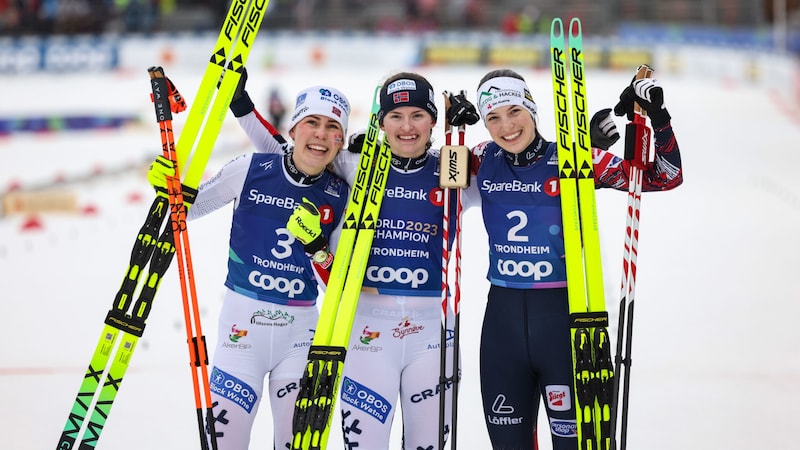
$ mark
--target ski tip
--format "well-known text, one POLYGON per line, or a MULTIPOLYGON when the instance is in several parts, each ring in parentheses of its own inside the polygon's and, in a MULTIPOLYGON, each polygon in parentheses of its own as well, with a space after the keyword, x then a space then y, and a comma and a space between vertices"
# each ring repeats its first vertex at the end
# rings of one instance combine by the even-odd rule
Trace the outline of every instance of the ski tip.
POLYGON ((563 38, 563 21, 559 18, 554 18, 551 23, 551 38, 563 38))
POLYGON ((582 28, 581 23, 579 18, 572 18, 570 21, 570 34, 572 37, 576 37, 581 36, 582 32, 582 28))
POLYGON ((373 101, 375 103, 379 105, 380 103, 380 95, 382 87, 383 87, 382 84, 378 84, 375 88, 374 92, 373 101))

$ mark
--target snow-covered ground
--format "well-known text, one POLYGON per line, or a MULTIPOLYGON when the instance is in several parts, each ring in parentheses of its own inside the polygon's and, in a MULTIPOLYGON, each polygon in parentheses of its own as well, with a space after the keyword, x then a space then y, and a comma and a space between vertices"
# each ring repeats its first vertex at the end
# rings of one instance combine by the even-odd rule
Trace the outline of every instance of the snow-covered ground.
MULTIPOLYGON (((768 92, 744 84, 681 78, 658 72, 683 154, 686 183, 674 192, 645 195, 642 207, 628 448, 649 450, 789 448, 794 440, 796 405, 800 400, 800 359, 795 344, 800 341, 800 285, 794 279, 800 266, 800 189, 794 181, 800 162, 798 117, 788 117, 768 92)), ((139 112, 142 123, 123 130, 0 137, 0 192, 12 183, 27 187, 82 173, 96 173, 92 180, 63 185, 60 189, 76 193, 81 213, 42 216, 40 230, 22 230, 27 217, 0 217, 0 449, 35 450, 55 447, 127 264, 133 242, 153 196, 143 172, 161 147, 150 101, 146 66, 140 72, 108 75, 0 77, 0 115, 139 112)), ((160 289, 144 334, 99 442, 99 449, 198 449, 198 439, 177 271, 172 267, 160 289)), ((479 402, 477 350, 486 291, 486 243, 478 210, 466 213, 463 263, 462 342, 464 374, 459 417, 459 448, 490 449, 479 402)), ((269 87, 278 86, 289 96, 308 85, 327 83, 344 90, 354 106, 351 132, 365 125, 372 88, 395 69, 366 66, 299 72, 251 68, 249 90, 263 111, 269 87)), ((216 339, 216 318, 222 300, 230 213, 222 211, 190 224, 194 269, 203 315, 203 328, 212 349, 216 339)), ((609 311, 617 315, 627 194, 600 190, 598 197, 609 311)), ((612 106, 633 72, 627 73, 589 72, 590 111, 612 106)), ((420 68, 439 90, 468 89, 470 99, 487 68, 420 68)), ((208 168, 209 175, 237 153, 248 151, 246 139, 230 114, 208 168)), ((546 137, 553 137, 549 73, 522 69, 540 108, 540 123, 546 137)), ((250 448, 271 448, 270 409, 262 406, 250 448)), ((191 105, 199 78, 197 73, 168 73, 191 105)), ((468 128, 468 144, 488 137, 481 125, 468 128)), ((334 425, 329 448, 341 448, 341 432, 334 425)), ((550 448, 549 440, 540 433, 542 448, 550 448)), ((177 115, 175 132, 180 133, 182 115, 177 115)), ((399 448, 399 432, 394 433, 393 448, 399 448)))

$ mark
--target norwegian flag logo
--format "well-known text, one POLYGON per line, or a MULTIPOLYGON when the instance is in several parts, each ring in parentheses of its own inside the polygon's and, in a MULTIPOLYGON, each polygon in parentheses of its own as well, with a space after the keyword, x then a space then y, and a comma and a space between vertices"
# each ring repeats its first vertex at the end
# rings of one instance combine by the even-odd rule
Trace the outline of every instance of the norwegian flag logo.
POLYGON ((396 105, 398 103, 409 102, 410 98, 410 95, 408 91, 404 91, 402 92, 398 92, 393 94, 393 100, 396 105))
POLYGON ((332 108, 332 113, 336 115, 337 117, 341 117, 342 113, 340 109, 334 106, 332 108))

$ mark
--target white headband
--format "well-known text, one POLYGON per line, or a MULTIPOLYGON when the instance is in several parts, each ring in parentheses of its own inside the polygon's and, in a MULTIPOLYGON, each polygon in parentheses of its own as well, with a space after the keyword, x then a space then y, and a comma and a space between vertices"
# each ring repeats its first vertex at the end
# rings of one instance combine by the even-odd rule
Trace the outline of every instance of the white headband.
POLYGON ((537 118, 537 106, 533 99, 525 82, 517 78, 511 77, 496 77, 488 80, 479 87, 477 94, 478 104, 478 108, 484 121, 488 113, 497 108, 510 105, 517 105, 522 106, 530 112, 535 121, 537 118))
POLYGON ((346 136, 350 111, 350 106, 349 102, 343 93, 336 89, 325 86, 314 86, 301 91, 296 98, 295 108, 290 120, 289 127, 290 130, 299 122, 304 118, 310 115, 319 115, 328 117, 340 123, 346 136))

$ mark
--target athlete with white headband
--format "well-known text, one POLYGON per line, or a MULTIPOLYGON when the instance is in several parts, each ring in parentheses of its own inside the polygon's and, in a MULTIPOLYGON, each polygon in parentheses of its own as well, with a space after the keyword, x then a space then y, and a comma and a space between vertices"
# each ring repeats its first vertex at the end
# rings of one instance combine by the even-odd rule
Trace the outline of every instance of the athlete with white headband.
MULTIPOLYGON (((573 374, 561 209, 558 185, 558 161, 555 143, 546 140, 538 130, 537 104, 522 76, 510 69, 490 71, 480 82, 476 95, 479 112, 492 139, 472 148, 472 170, 479 190, 484 224, 489 240, 489 267, 487 277, 491 284, 483 322, 480 353, 481 391, 485 419, 493 449, 533 449, 539 402, 542 397, 548 417, 554 450, 573 450, 578 448, 575 410, 573 402, 573 374)), ((637 80, 626 88, 616 109, 617 115, 632 114, 634 100, 647 109, 655 132, 655 161, 644 174, 643 191, 671 190, 683 182, 681 160, 670 122, 670 115, 663 106, 663 92, 656 80, 637 80)), ((608 108, 595 114, 590 125, 596 187, 627 190, 630 163, 606 151, 619 137, 608 108)), ((459 118, 449 118, 452 124, 459 125, 459 118)))
MULTIPOLYGON (((298 386, 306 367, 308 350, 318 318, 318 283, 323 282, 333 259, 328 252, 328 239, 335 241, 341 227, 343 213, 349 198, 349 187, 343 180, 326 169, 343 147, 351 106, 342 91, 326 86, 315 86, 303 90, 297 95, 288 133, 295 145, 288 144, 277 132, 273 140, 284 150, 279 154, 250 153, 230 161, 214 176, 202 184, 188 212, 188 219, 193 220, 233 203, 228 255, 227 289, 219 317, 217 345, 213 352, 210 381, 217 445, 219 450, 247 450, 256 413, 264 395, 268 395, 272 414, 274 449, 287 448, 292 439, 292 420, 298 386), (270 379, 265 393, 264 380, 268 373, 270 379)), ((169 160, 158 158, 147 176, 159 192, 166 193, 167 177, 175 174, 169 160)), ((234 95, 235 104, 247 103, 240 89, 234 95)))
POLYGON ((481 116, 485 118, 489 112, 503 106, 514 105, 523 106, 533 117, 535 122, 537 118, 537 106, 532 97, 525 82, 517 78, 511 77, 496 77, 486 81, 478 90, 478 106, 481 116))

